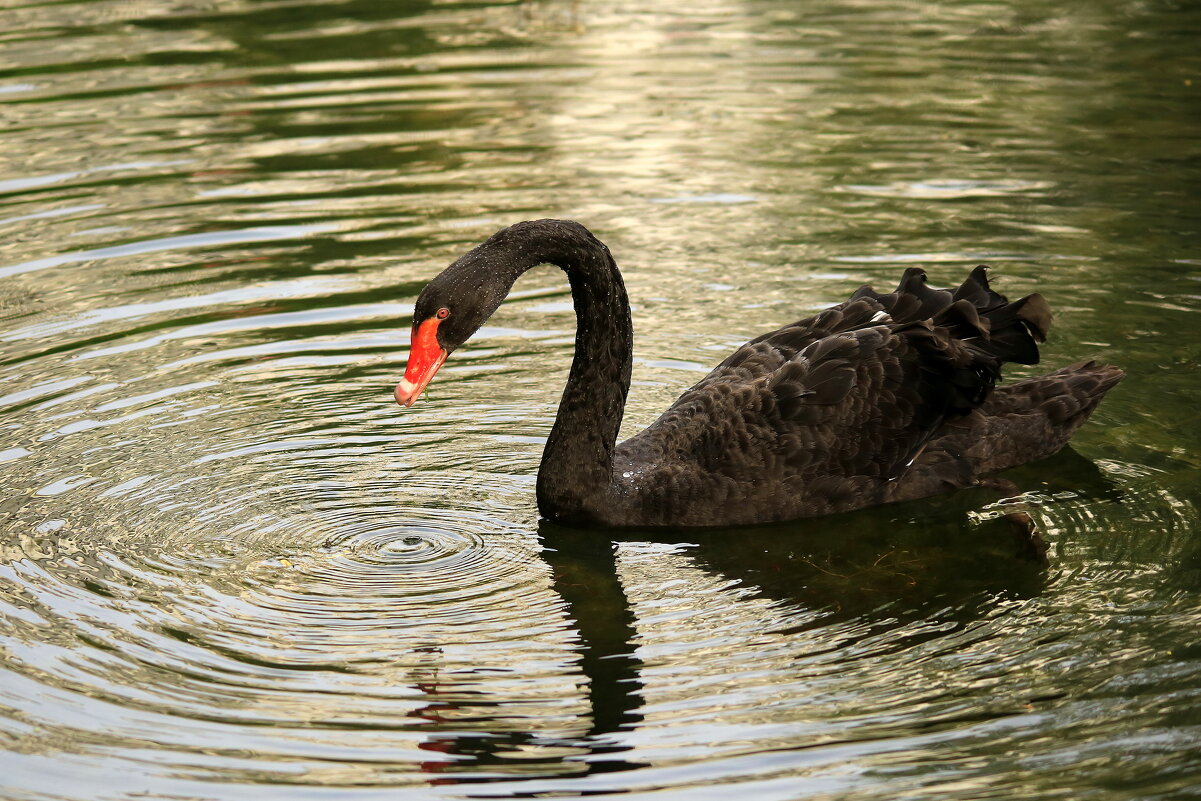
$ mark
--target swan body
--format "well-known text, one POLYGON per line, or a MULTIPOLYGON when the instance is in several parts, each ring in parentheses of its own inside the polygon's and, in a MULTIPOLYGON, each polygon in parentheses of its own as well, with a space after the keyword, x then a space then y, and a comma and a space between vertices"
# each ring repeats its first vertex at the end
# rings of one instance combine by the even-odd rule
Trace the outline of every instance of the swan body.
POLYGON ((624 283, 609 250, 581 224, 541 219, 505 228, 452 264, 423 290, 416 303, 409 364, 396 392, 397 401, 410 407, 451 352, 484 324, 523 272, 544 262, 560 266, 568 276, 577 317, 576 350, 558 412, 543 455, 537 486, 539 511, 547 518, 568 524, 602 526, 703 526, 763 523, 839 512, 974 486, 986 475, 1058 452, 1124 373, 1116 367, 1087 362, 997 388, 1003 362, 1034 364, 1052 317, 1045 300, 1037 293, 1012 302, 990 289, 984 266, 978 267, 954 291, 929 288, 924 271, 910 267, 894 292, 879 295, 865 285, 848 300, 817 315, 763 335, 738 348, 643 431, 620 444, 616 442, 630 381, 632 330, 624 283))

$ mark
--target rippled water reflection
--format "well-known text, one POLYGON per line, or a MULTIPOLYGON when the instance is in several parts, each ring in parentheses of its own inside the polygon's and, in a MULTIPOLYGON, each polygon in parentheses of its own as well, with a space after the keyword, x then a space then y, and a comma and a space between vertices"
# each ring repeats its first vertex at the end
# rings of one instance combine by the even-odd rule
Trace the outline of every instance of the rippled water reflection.
POLYGON ((247 2, 202 5, 147 1, 3 5, 0 92, 5 147, 0 152, 0 744, 0 796, 23 799, 489 797, 654 791, 661 798, 1185 798, 1201 787, 1201 560, 1195 395, 1198 362, 1201 15, 1186 4, 1107 1, 1072 10, 1041 2, 936 6, 908 2, 663 4, 247 2), (600 536, 538 523, 534 475, 569 360, 574 322, 565 282, 550 268, 530 275, 488 327, 444 369, 426 401, 405 412, 392 403, 416 292, 440 267, 503 224, 543 216, 579 218, 608 242, 627 274, 637 335, 629 434, 744 339, 924 263, 941 284, 986 259, 1012 295, 1040 288, 1058 312, 1046 364, 1100 357, 1130 373, 1064 455, 1012 473, 1025 495, 1005 501, 974 492, 841 517, 760 529, 600 536), (1047 569, 1017 560, 999 512, 1014 504, 1032 512, 1053 549, 1047 569))

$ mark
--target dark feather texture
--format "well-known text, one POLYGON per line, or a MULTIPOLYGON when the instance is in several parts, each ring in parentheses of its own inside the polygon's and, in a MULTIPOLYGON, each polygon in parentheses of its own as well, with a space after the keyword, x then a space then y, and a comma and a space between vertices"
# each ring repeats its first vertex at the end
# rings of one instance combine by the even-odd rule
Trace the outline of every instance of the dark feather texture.
MULTIPOLYGON (((976 267, 956 290, 931 289, 921 268, 906 269, 897 290, 882 295, 865 286, 844 303, 747 342, 683 395, 648 428, 618 446, 615 441, 629 379, 631 354, 628 305, 620 275, 607 250, 578 223, 540 221, 507 228, 451 267, 424 291, 417 307, 462 307, 469 319, 487 317, 523 270, 547 261, 561 266, 570 277, 579 321, 576 355, 539 475, 539 507, 547 517, 577 524, 623 525, 719 525, 775 521, 848 510, 973 485, 984 475, 1059 451, 1122 374, 1119 369, 1086 362, 994 391, 1004 362, 1035 364, 1052 318, 1047 303, 1036 293, 1011 302, 990 287, 985 266, 976 267), (465 299, 447 288, 467 284, 480 288, 465 299)), ((450 351, 462 340, 444 343, 450 351)))

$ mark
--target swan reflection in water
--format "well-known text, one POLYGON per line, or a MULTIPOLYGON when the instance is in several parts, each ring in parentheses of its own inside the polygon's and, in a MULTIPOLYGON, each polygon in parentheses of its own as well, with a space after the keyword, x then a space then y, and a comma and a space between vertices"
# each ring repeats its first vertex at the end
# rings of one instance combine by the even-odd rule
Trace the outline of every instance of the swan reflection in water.
MULTIPOLYGON (((1038 597, 1048 581, 1048 571, 1041 561, 1029 558, 1005 517, 970 523, 965 517, 992 499, 985 491, 966 491, 955 495, 780 525, 733 529, 587 531, 542 520, 539 526, 541 554, 578 642, 577 689, 586 700, 588 720, 571 736, 540 731, 532 717, 523 727, 521 711, 475 687, 469 671, 441 677, 434 666, 414 683, 428 695, 428 704, 412 714, 428 724, 425 748, 438 755, 422 765, 433 785, 524 781, 533 795, 548 789, 539 782, 645 768, 628 736, 643 725, 647 677, 638 645, 649 643, 623 582, 619 554, 627 547, 653 545, 682 556, 688 566, 737 591, 720 593, 731 617, 738 617, 737 605, 768 601, 777 612, 768 619, 753 609, 743 617, 768 627, 745 635, 784 642, 801 637, 835 669, 848 668, 861 656, 854 652, 870 637, 872 655, 890 653, 895 659, 992 615, 1000 605, 1038 597)), ((1028 469, 1027 481, 1041 476, 1046 493, 1070 491, 1093 501, 1116 498, 1116 487, 1090 462, 1069 449, 1028 469)), ((878 728, 848 733, 840 722, 831 720, 829 730, 815 734, 812 745, 829 745, 832 737, 850 742, 880 737, 878 728)), ((774 676, 779 682, 806 680, 810 652, 795 659, 795 674, 774 676)), ((752 669, 757 658, 751 642, 745 655, 745 669, 752 669)), ((715 687, 739 681, 737 665, 715 687)), ((963 719, 930 722, 930 726, 963 724, 963 719)), ((968 715, 996 716, 983 709, 968 715)), ((1057 532, 1067 538, 1082 532, 1057 532)))

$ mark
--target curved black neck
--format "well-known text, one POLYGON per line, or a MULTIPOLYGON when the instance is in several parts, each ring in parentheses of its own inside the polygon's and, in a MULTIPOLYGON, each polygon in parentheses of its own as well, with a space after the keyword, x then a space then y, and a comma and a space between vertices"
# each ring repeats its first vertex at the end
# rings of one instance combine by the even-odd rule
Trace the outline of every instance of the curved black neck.
POLYGON ((577 222, 542 220, 514 225, 498 233, 479 250, 488 249, 487 260, 505 274, 505 294, 520 275, 536 265, 552 264, 561 268, 568 277, 577 319, 575 353, 558 411, 543 454, 537 485, 538 508, 545 517, 569 523, 595 522, 609 502, 614 450, 629 387, 632 358, 632 329, 629 304, 622 278, 608 248, 577 222))
POLYGON ((539 507, 544 515, 567 522, 590 522, 608 502, 606 495, 612 480, 613 455, 630 383, 632 356, 632 328, 628 298, 621 275, 607 248, 594 238, 595 248, 588 253, 577 252, 572 260, 550 261, 563 269, 569 278, 577 322, 575 351, 568 378, 541 462, 537 490, 539 507))

